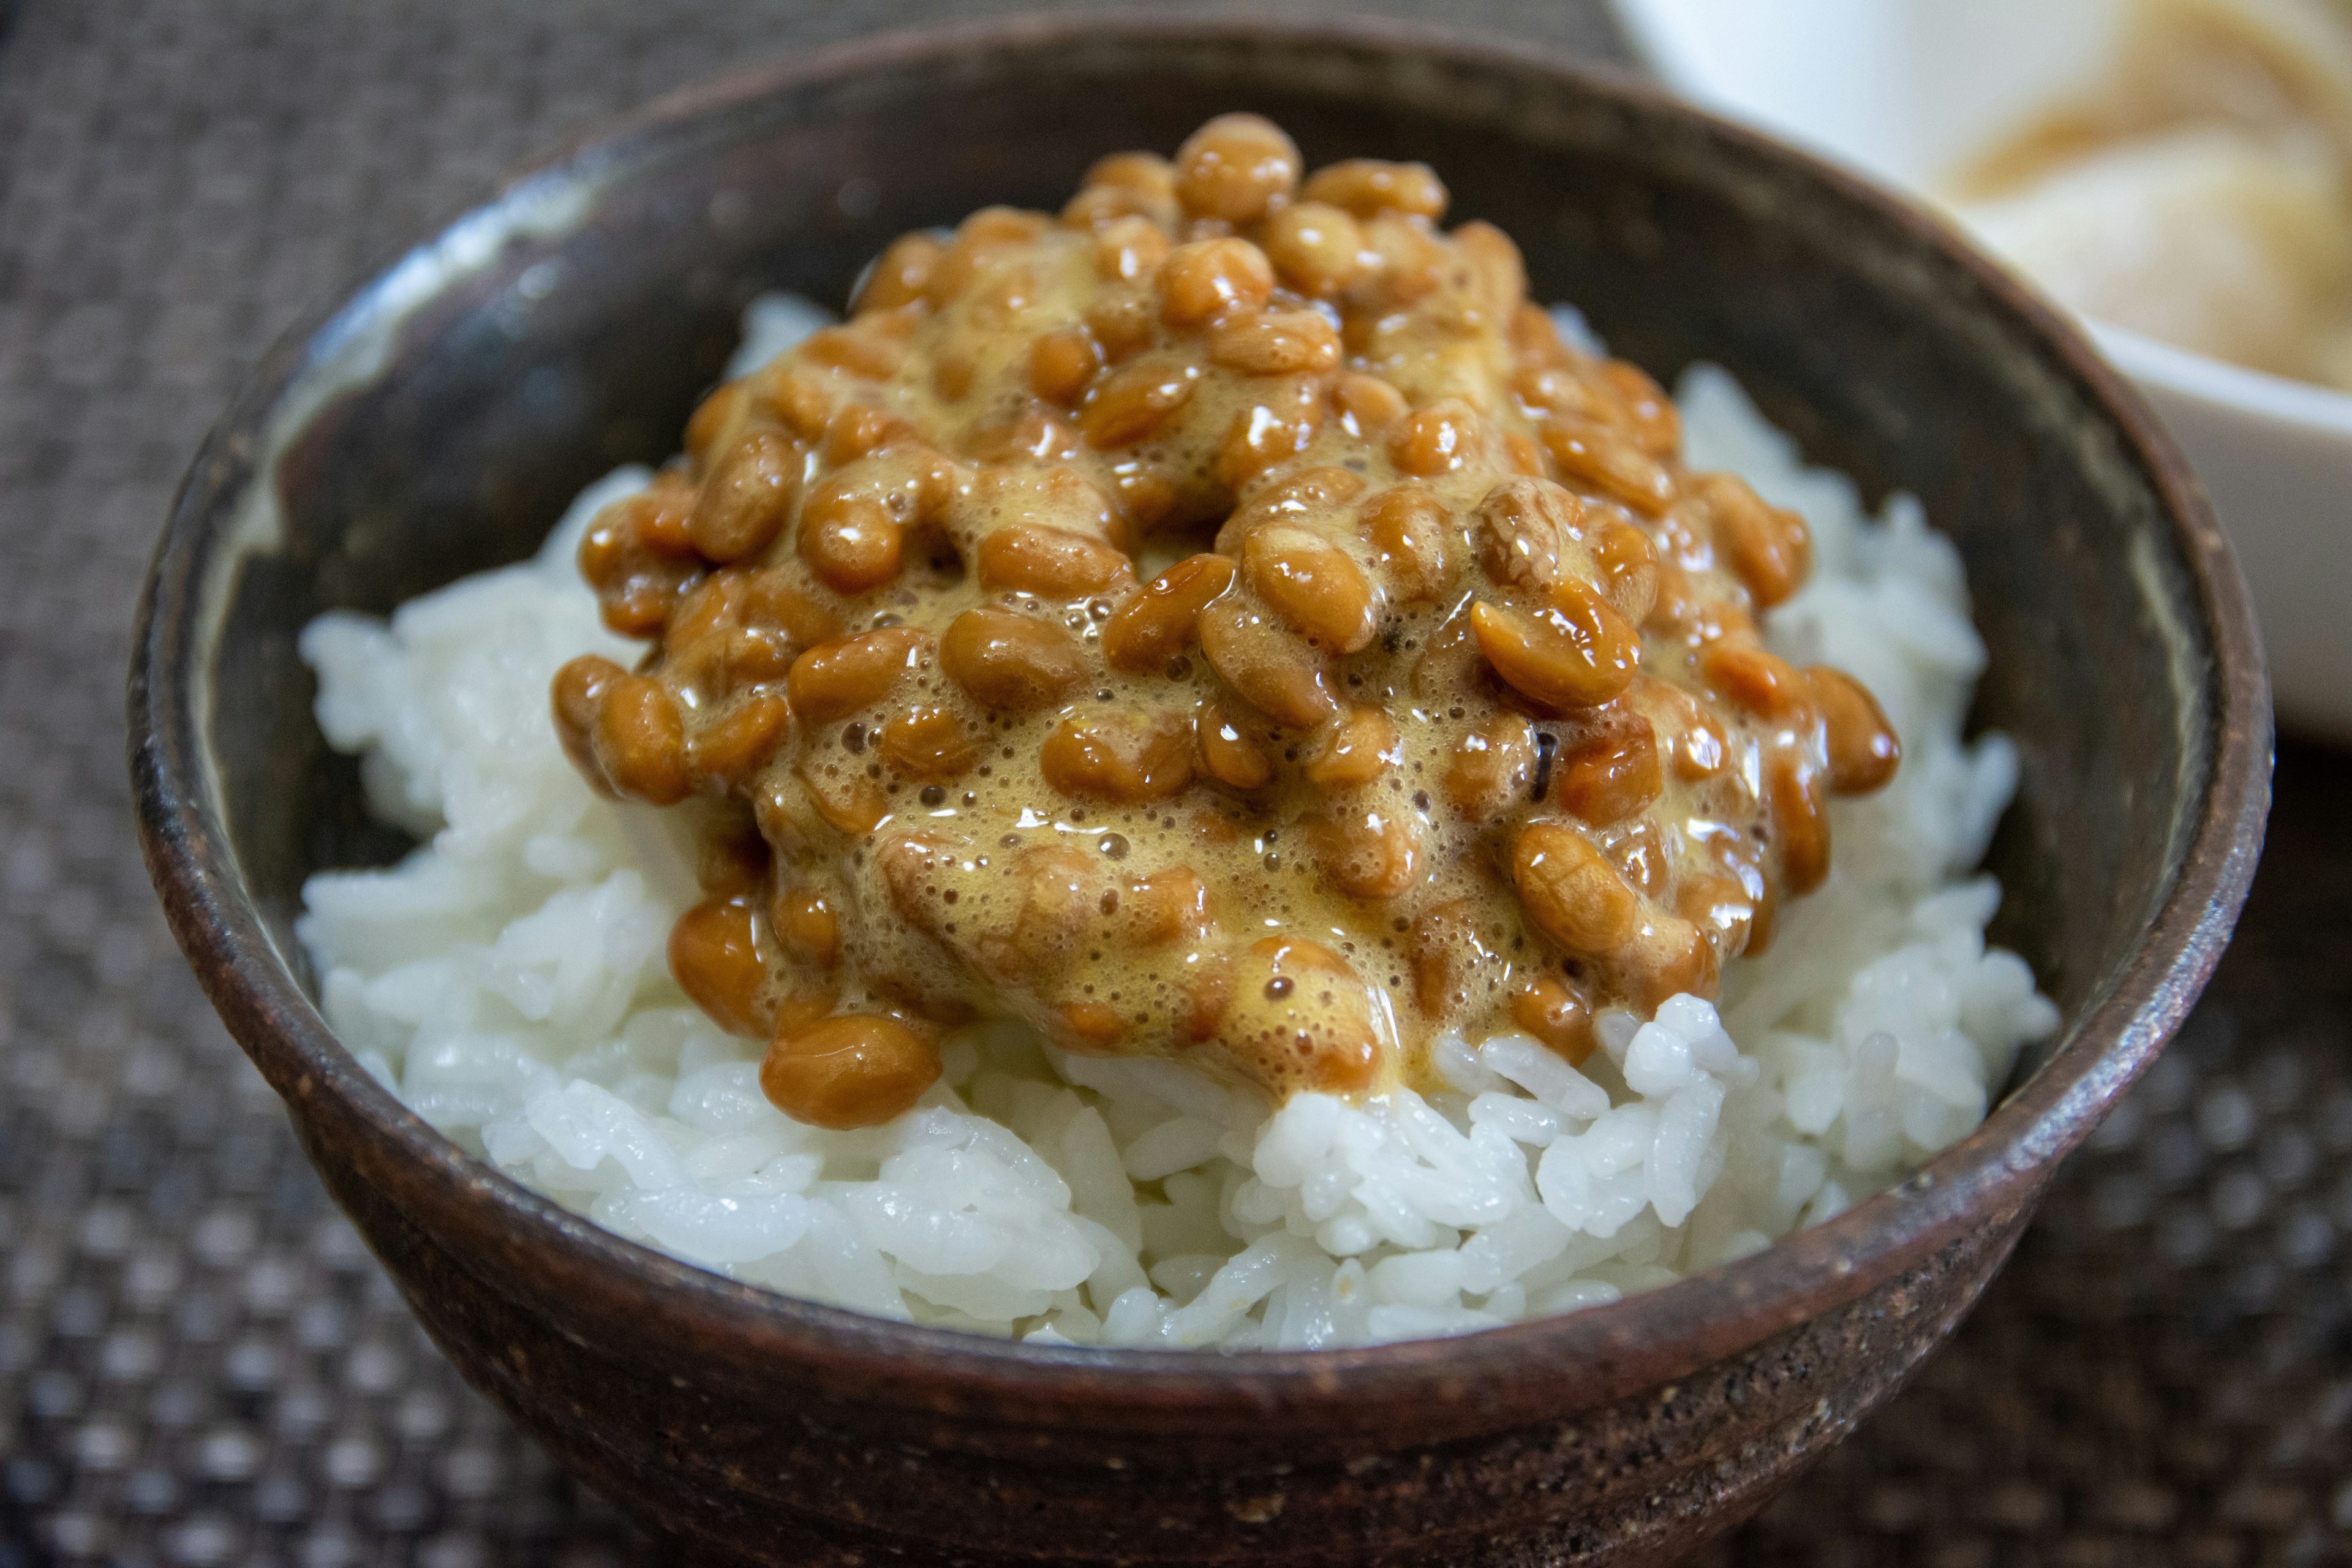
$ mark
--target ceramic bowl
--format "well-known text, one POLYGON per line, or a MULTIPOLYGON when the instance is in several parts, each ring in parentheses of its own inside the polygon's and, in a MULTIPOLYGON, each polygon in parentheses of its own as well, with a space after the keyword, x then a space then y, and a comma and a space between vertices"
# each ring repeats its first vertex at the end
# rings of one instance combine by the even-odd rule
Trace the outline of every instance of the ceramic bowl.
POLYGON ((197 458, 163 537, 142 611, 131 695, 132 761, 145 847, 173 925, 228 1026, 284 1098, 309 1154, 446 1354, 564 1464, 646 1521, 719 1558, 772 1564, 1663 1563, 1738 1520, 1883 1400, 1949 1331, 2014 1244, 2053 1168, 2170 1035, 2215 962, 2247 886, 2267 799, 2268 713, 2257 641, 2228 548, 2149 414, 2074 331, 1936 226, 1856 181, 1655 95, 1536 54, 1385 26, 1070 17, 897 37, 789 60, 664 101, 533 171, 288 338, 262 364, 197 458), (1496 220, 1524 244, 1538 298, 1578 300, 1617 347, 1667 377, 1697 356, 1726 363, 1814 456, 1855 473, 1869 495, 1914 490, 1963 551, 1992 658, 1978 716, 2018 738, 2024 784, 1993 855, 2010 898, 1997 937, 2027 953, 2065 1016, 1979 1131, 1890 1193, 1750 1258, 1622 1303, 1455 1340, 1328 1352, 1226 1355, 1050 1349, 884 1321, 732 1283, 611 1236, 474 1161, 407 1112, 339 1047, 317 1010, 290 925, 305 875, 397 848, 362 818, 354 768, 324 748, 294 637, 329 605, 384 612, 411 595, 530 552, 574 489, 621 460, 659 458, 727 355, 745 299, 776 286, 835 301, 888 237, 997 200, 1052 206, 1101 151, 1172 145, 1209 114, 1246 105, 1278 118, 1315 161, 1349 153, 1428 158, 1454 186, 1457 216, 1496 220))
MULTIPOLYGON (((1766 7, 1738 0, 1614 0, 1617 14, 1643 57, 1665 82, 1701 103, 1739 117, 1907 191, 1921 192, 2079 88, 2107 57, 2124 0, 1789 0, 1766 7)), ((2352 743, 2352 535, 2346 520, 2352 491, 2352 394, 2247 369, 2105 323, 2088 323, 2094 340, 2140 388, 2190 459, 2229 532, 2257 605, 2281 721, 2315 735, 2352 743)))

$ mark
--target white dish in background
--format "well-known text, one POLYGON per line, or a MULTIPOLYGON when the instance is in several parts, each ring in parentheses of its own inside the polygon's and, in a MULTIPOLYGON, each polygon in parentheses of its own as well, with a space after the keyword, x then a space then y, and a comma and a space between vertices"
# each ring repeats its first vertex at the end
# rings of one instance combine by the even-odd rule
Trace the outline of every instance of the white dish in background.
MULTIPOLYGON (((1687 97, 1916 195, 2077 90, 2107 59, 2124 0, 1613 0, 1620 21, 1640 54, 1664 81, 1687 97)), ((2240 367, 2093 321, 2092 336, 2147 397, 2194 464, 2228 530, 2257 604, 2280 719, 2312 734, 2352 742, 2352 394, 2240 367)))

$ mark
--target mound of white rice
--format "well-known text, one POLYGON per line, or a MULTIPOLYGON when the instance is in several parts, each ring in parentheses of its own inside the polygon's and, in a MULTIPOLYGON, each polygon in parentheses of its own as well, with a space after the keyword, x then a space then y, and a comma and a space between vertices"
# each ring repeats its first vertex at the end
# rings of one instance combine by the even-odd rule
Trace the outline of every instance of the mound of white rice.
MULTIPOLYGON (((636 650, 604 630, 572 557, 587 519, 648 475, 623 469, 583 494, 534 561, 467 579, 402 606, 388 624, 338 612, 318 618, 300 643, 320 682, 317 718, 336 748, 359 754, 373 809, 427 842, 394 869, 323 873, 309 882, 300 934, 322 979, 326 1017, 362 1062, 430 1123, 515 1177, 619 1233, 733 1278, 880 1315, 1048 1342, 1131 1346, 1318 1347, 1454 1333, 1615 1300, 1748 1253, 1883 1188, 1978 1125, 2021 1047, 2057 1024, 2024 963, 1982 941, 2000 889, 1975 868, 2016 779, 2013 749, 1998 734, 1963 743, 1959 726, 1982 658, 1957 555, 1907 498, 1866 519, 1848 479, 1805 467, 1722 371, 1696 369, 1679 390, 1692 465, 1734 470, 1812 525, 1814 581, 1768 620, 1769 642, 1789 658, 1839 664, 1876 693, 1903 739, 1905 763, 1885 793, 1833 805, 1834 868, 1824 889, 1788 908, 1770 953, 1728 966, 1720 1005, 1677 996, 1648 1022, 1615 1014, 1582 1072, 1521 1035, 1439 1047, 1448 1091, 1355 1103, 1303 1094, 1276 1112, 1168 1062, 1064 1058, 1016 1028, 985 1025, 950 1037, 941 1082, 892 1125, 844 1134, 799 1126, 769 1106, 756 1084, 757 1044, 722 1035, 685 999, 666 971, 667 931, 695 894, 653 813, 604 803, 578 780, 551 734, 545 697, 555 668, 585 649, 631 662, 636 650)), ((822 320, 794 301, 763 301, 747 320, 754 364, 822 320)))

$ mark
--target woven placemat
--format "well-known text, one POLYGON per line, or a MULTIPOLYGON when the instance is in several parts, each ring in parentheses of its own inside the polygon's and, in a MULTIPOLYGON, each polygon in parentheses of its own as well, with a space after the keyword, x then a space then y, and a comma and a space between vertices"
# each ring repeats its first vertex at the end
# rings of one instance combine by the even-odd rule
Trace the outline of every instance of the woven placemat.
MULTIPOLYGON (((460 205, 532 150, 668 87, 818 39, 995 5, 718 0, 30 0, 0 45, 0 1563, 570 1565, 674 1561, 561 1477, 439 1360, 302 1163, 275 1101, 214 1021, 165 933, 130 835, 119 713, 134 591, 174 480, 236 380, 302 302, 460 205)), ((2242 938, 2193 1026, 2083 1155, 1979 1313, 1914 1387, 1726 1548, 1720 1563, 2220 1564, 2352 1561, 2352 832, 2334 819, 2345 757, 2290 752, 2273 853, 2242 938)), ((1614 44, 1589 5, 1453 0, 1444 19, 1601 52, 1614 44)))

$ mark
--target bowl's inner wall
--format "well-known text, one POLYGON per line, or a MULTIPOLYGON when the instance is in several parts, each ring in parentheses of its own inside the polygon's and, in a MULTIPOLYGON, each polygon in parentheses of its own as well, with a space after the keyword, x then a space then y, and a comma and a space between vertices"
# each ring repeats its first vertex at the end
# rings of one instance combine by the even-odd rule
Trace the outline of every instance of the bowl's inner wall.
POLYGON ((313 615, 338 605, 378 613, 457 576, 529 554, 574 492, 620 461, 661 459, 731 347, 740 305, 761 289, 791 289, 837 307, 864 261, 896 234, 996 202, 1056 208, 1097 154, 1133 146, 1168 150, 1210 113, 1244 106, 1270 114, 1297 136, 1310 163, 1353 153, 1427 160, 1454 191, 1454 219, 1492 219, 1523 247, 1535 298, 1577 302, 1615 348, 1668 381, 1694 359, 1724 363, 1815 458, 1853 472, 1872 498, 1907 489, 1961 545, 1991 659, 1977 717, 2019 738, 2025 782, 1993 855, 2009 895, 1999 935, 2025 953, 2072 1017, 2137 943, 2179 863, 2179 826, 2201 788, 2206 760, 2182 749, 2205 730, 2201 620, 2152 490, 2087 395, 1926 237, 1713 132, 1647 108, 1562 101, 1558 91, 1331 47, 1189 43, 1160 47, 1104 42, 1029 57, 932 61, 838 89, 824 105, 766 97, 644 134, 579 169, 591 195, 575 222, 515 236, 492 260, 452 276, 404 324, 382 374, 322 408, 278 465, 288 547, 241 569, 216 655, 213 736, 236 853, 286 952, 302 879, 317 868, 385 859, 398 845, 365 823, 353 767, 330 755, 313 721, 293 637, 313 615), (2126 563, 2135 535, 2153 535, 2155 571, 2136 577, 2126 563), (2161 673, 2180 658, 2194 678, 2181 690, 2161 673))

